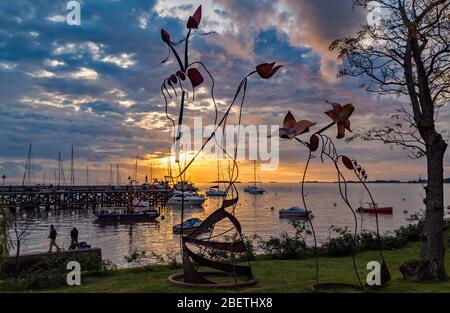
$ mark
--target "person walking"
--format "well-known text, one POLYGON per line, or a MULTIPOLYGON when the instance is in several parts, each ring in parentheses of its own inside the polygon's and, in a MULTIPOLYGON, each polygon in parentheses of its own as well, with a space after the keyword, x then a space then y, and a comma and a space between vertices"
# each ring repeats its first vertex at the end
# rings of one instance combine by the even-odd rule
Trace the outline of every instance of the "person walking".
POLYGON ((60 249, 56 242, 57 233, 54 227, 54 225, 50 225, 50 230, 48 238, 50 239, 49 252, 50 253, 52 252, 53 246, 55 246, 58 252, 60 249))
POLYGON ((78 235, 79 233, 76 227, 73 227, 73 228, 70 233, 71 239, 70 249, 73 250, 79 248, 78 239, 78 235))

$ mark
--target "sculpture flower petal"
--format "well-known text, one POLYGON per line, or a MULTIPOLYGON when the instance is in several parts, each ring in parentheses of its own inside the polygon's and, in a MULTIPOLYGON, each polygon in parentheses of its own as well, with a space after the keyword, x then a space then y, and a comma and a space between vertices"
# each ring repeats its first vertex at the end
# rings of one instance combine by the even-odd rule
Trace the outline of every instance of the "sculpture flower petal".
POLYGON ((316 123, 306 120, 296 121, 294 117, 290 111, 288 111, 288 112, 284 119, 283 123, 283 127, 279 129, 279 134, 280 138, 289 139, 293 139, 293 138, 309 131, 309 128, 316 124, 316 123))
POLYGON ((317 150, 319 146, 319 137, 315 134, 313 134, 310 139, 309 146, 310 150, 313 152, 317 150))
POLYGON ((354 168, 353 162, 347 157, 346 156, 342 156, 342 161, 345 167, 350 170, 353 170, 354 168))
POLYGON ((332 103, 333 108, 334 109, 329 111, 325 112, 333 121, 333 122, 337 124, 338 131, 337 138, 340 139, 344 137, 345 137, 345 131, 346 129, 351 132, 350 125, 350 121, 349 119, 352 114, 354 110, 354 106, 350 103, 343 106, 337 103, 332 103))
POLYGON ((182 81, 183 81, 187 78, 186 77, 185 73, 181 71, 177 71, 176 76, 182 81))
POLYGON ((161 37, 163 41, 164 42, 168 44, 172 41, 170 41, 170 36, 168 32, 163 29, 161 29, 161 37))
POLYGON ((275 66, 276 62, 272 62, 274 63, 265 63, 261 64, 256 67, 256 70, 260 77, 264 79, 268 79, 272 77, 282 66, 283 65, 279 65, 275 66))
POLYGON ((194 15, 189 17, 187 24, 187 28, 190 29, 198 29, 198 27, 201 21, 202 13, 202 6, 200 5, 195 12, 194 15))
POLYGON ((188 70, 187 74, 194 88, 198 86, 203 83, 204 80, 203 77, 196 67, 188 70))

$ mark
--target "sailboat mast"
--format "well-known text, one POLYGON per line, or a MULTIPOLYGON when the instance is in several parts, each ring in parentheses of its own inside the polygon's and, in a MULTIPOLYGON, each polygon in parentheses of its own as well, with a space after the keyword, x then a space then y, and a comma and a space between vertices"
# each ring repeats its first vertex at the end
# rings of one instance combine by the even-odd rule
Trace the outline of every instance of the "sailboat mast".
POLYGON ((110 167, 110 176, 109 185, 112 186, 113 184, 113 165, 111 162, 110 167))
POLYGON ((254 185, 256 188, 256 160, 254 160, 254 185))
POLYGON ((150 166, 150 184, 153 184, 153 166, 151 161, 150 166))
POLYGON ((72 144, 71 151, 71 172, 70 183, 73 188, 75 184, 74 167, 74 148, 72 144))
POLYGON ((218 191, 220 188, 220 179, 219 164, 219 157, 217 160, 217 181, 218 191))
POLYGON ((61 154, 59 151, 58 156, 58 186, 61 186, 61 154))
POLYGON ((134 172, 133 176, 135 183, 137 182, 138 170, 138 154, 137 152, 136 158, 134 172))
POLYGON ((119 163, 117 163, 116 166, 116 183, 118 187, 120 184, 120 174, 119 167, 119 163))

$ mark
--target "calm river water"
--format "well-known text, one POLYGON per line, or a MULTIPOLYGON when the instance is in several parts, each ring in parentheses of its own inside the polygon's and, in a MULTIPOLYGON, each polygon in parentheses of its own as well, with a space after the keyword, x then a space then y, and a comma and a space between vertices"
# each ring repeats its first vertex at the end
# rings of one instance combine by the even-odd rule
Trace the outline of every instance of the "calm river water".
MULTIPOLYGON (((93 223, 95 216, 91 210, 76 211, 44 212, 39 217, 39 224, 22 244, 22 253, 41 252, 48 250, 48 226, 54 223, 59 235, 57 241, 58 245, 67 248, 70 243, 70 231, 75 225, 80 232, 79 241, 86 241, 93 246, 102 248, 103 259, 109 259, 120 266, 125 266, 124 256, 137 249, 164 255, 179 251, 179 236, 172 233, 172 225, 180 222, 180 209, 166 208, 157 222, 131 225, 100 226, 93 223)), ((240 201, 235 213, 242 224, 243 232, 247 235, 257 234, 265 239, 285 231, 292 233, 294 229, 287 219, 279 219, 278 210, 285 207, 301 206, 301 198, 299 192, 300 184, 293 184, 276 183, 263 185, 267 192, 262 195, 251 195, 240 191, 240 201), (274 210, 269 209, 273 206, 274 210)), ((313 213, 315 217, 313 221, 319 241, 323 241, 334 235, 330 229, 331 225, 353 227, 353 215, 340 199, 337 184, 314 183, 306 185, 308 207, 313 213)), ((380 227, 383 232, 394 230, 408 223, 407 219, 410 215, 423 209, 424 192, 420 184, 369 184, 378 204, 394 206, 394 215, 379 215, 380 227)), ((205 218, 219 206, 219 200, 212 198, 206 201, 202 208, 189 209, 185 211, 186 218, 194 217, 205 218)), ((359 229, 375 230, 375 216, 358 214, 359 229)), ((349 184, 349 193, 353 206, 358 208, 362 195, 361 185, 349 184)), ((450 205, 450 184, 445 186, 445 206, 450 205)), ((217 225, 216 232, 228 229, 230 225, 217 225)), ((208 184, 197 184, 201 191, 205 191, 208 184)), ((247 184, 238 184, 238 189, 242 190, 247 184)), ((366 193, 362 202, 367 202, 368 198, 366 193)))

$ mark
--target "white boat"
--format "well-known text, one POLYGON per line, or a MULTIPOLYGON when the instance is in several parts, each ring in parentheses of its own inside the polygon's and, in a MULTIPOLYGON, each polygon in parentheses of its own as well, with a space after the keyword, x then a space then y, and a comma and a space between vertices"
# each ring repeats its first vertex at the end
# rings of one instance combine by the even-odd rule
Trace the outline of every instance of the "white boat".
POLYGON ((246 186, 248 187, 244 188, 244 192, 245 192, 256 195, 257 194, 262 194, 266 191, 265 190, 263 187, 255 185, 257 184, 256 179, 256 161, 254 161, 254 175, 253 186, 246 186))
POLYGON ((303 208, 299 207, 292 207, 290 208, 284 208, 280 210, 279 211, 279 216, 280 218, 287 217, 294 217, 307 218, 308 216, 311 218, 313 217, 312 213, 303 208))
POLYGON ((221 197, 226 196, 226 192, 222 190, 218 189, 218 187, 214 188, 216 186, 212 186, 207 192, 206 190, 206 195, 209 196, 217 196, 221 197))
POLYGON ((182 223, 174 225, 173 228, 173 232, 178 233, 180 233, 182 230, 183 232, 184 233, 189 233, 197 229, 203 222, 201 219, 197 218, 190 218, 182 223))
POLYGON ((245 188, 244 187, 244 191, 249 193, 252 194, 263 194, 265 191, 265 189, 261 187, 255 186, 249 186, 245 188))
POLYGON ((201 205, 206 200, 204 196, 199 195, 194 192, 185 192, 175 191, 172 197, 168 200, 167 204, 170 205, 201 205))
POLYGON ((206 191, 206 195, 209 196, 222 197, 226 196, 226 191, 220 189, 220 163, 218 158, 217 163, 217 181, 218 185, 209 187, 209 189, 210 190, 206 191))

